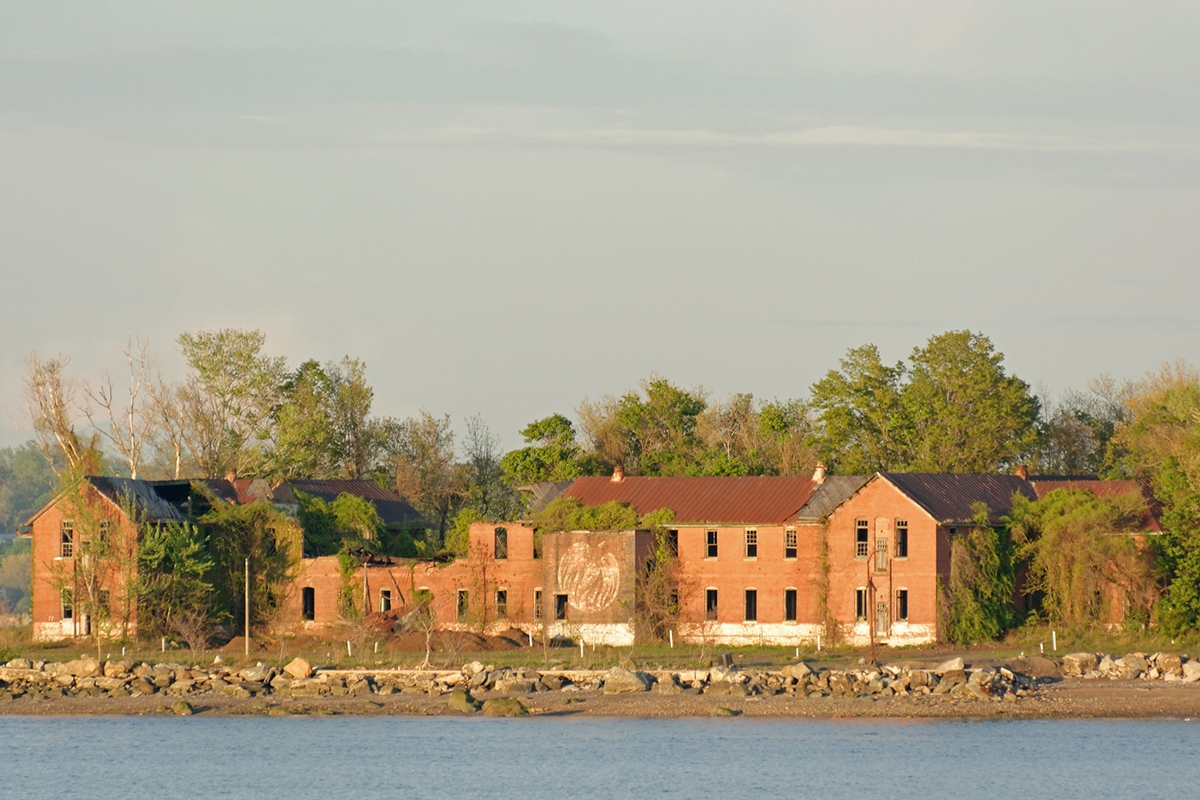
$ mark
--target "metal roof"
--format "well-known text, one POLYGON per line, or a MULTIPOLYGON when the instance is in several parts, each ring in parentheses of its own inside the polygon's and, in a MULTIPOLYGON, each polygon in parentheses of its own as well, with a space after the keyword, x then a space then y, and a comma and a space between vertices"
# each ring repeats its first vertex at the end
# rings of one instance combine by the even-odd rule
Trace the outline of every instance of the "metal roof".
POLYGON ((538 482, 517 487, 519 491, 531 494, 530 504, 525 513, 534 513, 543 509, 547 504, 561 496, 568 490, 575 479, 549 482, 538 482))
POLYGON ((641 516, 657 509, 670 508, 675 512, 675 522, 683 524, 781 524, 795 519, 797 513, 812 496, 814 485, 811 477, 760 477, 625 477, 618 481, 605 477, 582 477, 575 480, 563 496, 579 499, 584 506, 595 506, 614 500, 631 505, 641 516))
POLYGON ((186 519, 179 510, 156 493, 154 484, 148 481, 90 475, 87 479, 97 491, 119 507, 129 497, 137 510, 146 515, 147 519, 154 522, 182 522, 186 519))
POLYGON ((827 476, 824 481, 817 487, 812 496, 800 510, 797 516, 798 521, 811 524, 819 523, 830 513, 852 496, 870 480, 872 476, 827 476))
POLYGON ((293 479, 280 484, 274 491, 274 499, 281 503, 295 502, 295 497, 286 487, 290 487, 328 502, 332 501, 342 494, 348 494, 368 500, 375 506, 385 525, 391 526, 414 522, 419 523, 423 521, 421 515, 399 494, 381 487, 373 481, 365 480, 339 480, 293 479))
POLYGON ((1018 494, 1036 501, 1037 496, 1030 482, 1015 475, 900 473, 880 473, 880 477, 890 482, 923 508, 939 523, 971 524, 974 520, 973 504, 983 502, 988 506, 988 524, 997 525, 1002 524, 1002 517, 1011 509, 1013 496, 1018 494))
POLYGON ((1070 491, 1086 491, 1098 497, 1115 497, 1132 493, 1137 493, 1143 498, 1146 508, 1139 522, 1139 531, 1159 533, 1162 529, 1158 519, 1161 514, 1162 506, 1145 484, 1135 480, 1103 480, 1093 477, 1081 477, 1037 476, 1030 479, 1038 498, 1043 498, 1052 491, 1059 489, 1070 491))

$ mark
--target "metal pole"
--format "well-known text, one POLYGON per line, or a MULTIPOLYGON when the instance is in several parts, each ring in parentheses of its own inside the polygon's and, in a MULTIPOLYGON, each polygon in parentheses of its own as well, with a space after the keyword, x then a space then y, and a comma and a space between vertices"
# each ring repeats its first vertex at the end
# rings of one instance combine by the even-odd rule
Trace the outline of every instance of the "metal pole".
POLYGON ((250 642, 250 609, 251 605, 250 598, 250 560, 248 556, 245 560, 245 622, 244 647, 245 655, 249 656, 250 642))

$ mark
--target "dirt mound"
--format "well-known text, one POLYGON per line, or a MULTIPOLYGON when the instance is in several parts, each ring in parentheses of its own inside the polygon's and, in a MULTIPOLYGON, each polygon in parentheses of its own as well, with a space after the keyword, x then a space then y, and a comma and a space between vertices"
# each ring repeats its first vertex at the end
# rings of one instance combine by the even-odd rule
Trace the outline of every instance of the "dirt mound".
MULTIPOLYGON (((458 652, 494 652, 520 649, 525 643, 520 638, 506 636, 491 636, 468 632, 446 631, 435 631, 430 638, 431 649, 436 653, 458 652)), ((424 652, 426 645, 425 634, 417 632, 412 632, 393 637, 384 648, 387 652, 424 652)), ((517 632, 522 638, 525 634, 517 632)))
POLYGON ((406 609, 391 609, 393 610, 374 612, 362 618, 361 623, 363 626, 381 633, 390 633, 394 631, 398 622, 406 613, 406 609))
MULTIPOLYGON (((230 642, 221 648, 218 652, 225 654, 240 654, 244 653, 246 648, 245 644, 246 640, 244 636, 238 636, 233 638, 230 642)), ((249 652, 256 653, 266 652, 267 648, 261 643, 251 639, 249 645, 249 652)))

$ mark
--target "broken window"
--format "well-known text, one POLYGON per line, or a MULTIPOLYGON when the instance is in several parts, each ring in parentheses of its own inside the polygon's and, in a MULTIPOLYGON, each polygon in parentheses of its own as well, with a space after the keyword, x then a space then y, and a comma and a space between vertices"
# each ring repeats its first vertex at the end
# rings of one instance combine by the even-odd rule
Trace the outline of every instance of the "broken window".
POLYGON ((110 610, 110 591, 107 589, 100 589, 98 595, 98 608, 101 612, 110 610))
POLYGON ((457 619, 461 621, 465 619, 469 612, 469 591, 465 589, 459 589, 457 592, 456 615, 457 619))
POLYGON ((679 531, 673 529, 666 532, 666 545, 669 555, 673 557, 677 557, 679 548, 679 531))
POLYGON ((534 619, 538 620, 542 619, 543 613, 542 604, 543 594, 541 589, 534 589, 533 602, 534 619))
POLYGON ((103 542, 107 540, 111 525, 109 520, 106 519, 99 522, 98 529, 98 535, 99 541, 103 542))
POLYGON ((867 615, 867 590, 864 588, 857 588, 855 598, 855 616, 857 620, 865 619, 867 615))
POLYGON ((390 611, 392 598, 390 589, 380 589, 379 610, 382 611, 390 611))
POLYGON ((73 557, 74 545, 74 535, 73 522, 69 520, 63 520, 60 524, 60 556, 63 558, 69 558, 73 557))
POLYGON ((706 558, 717 558, 718 551, 717 542, 717 530, 710 530, 706 532, 706 558))
POLYGON ((302 617, 304 620, 311 621, 315 619, 315 590, 311 587, 304 587, 302 590, 302 617))
POLYGON ((888 568, 888 547, 886 537, 879 536, 876 540, 876 551, 875 568, 877 572, 886 572, 888 568))
POLYGON ((745 613, 744 617, 745 621, 750 622, 757 621, 757 591, 754 589, 747 589, 745 592, 745 613))
POLYGON ((542 542, 542 536, 540 531, 535 531, 533 537, 533 558, 537 560, 541 559, 543 547, 542 542))
POLYGON ((716 589, 712 588, 706 590, 705 620, 709 621, 713 621, 717 620, 718 608, 718 593, 716 589))
POLYGON ((757 558, 757 530, 745 530, 745 558, 757 558))
POLYGON ((868 556, 869 544, 869 527, 867 519, 858 519, 855 526, 856 530, 856 543, 855 558, 865 558, 868 556))
POLYGON ((494 529, 494 556, 495 560, 506 560, 508 553, 507 529, 500 527, 494 529))
POLYGON ((564 594, 555 594, 555 620, 567 620, 568 600, 568 595, 564 594))
POLYGON ((70 593, 71 592, 63 591, 61 595, 61 617, 63 620, 72 619, 74 609, 72 597, 70 593))
POLYGON ((907 621, 908 617, 908 591, 904 588, 897 591, 896 606, 897 620, 907 621))
POLYGON ((898 518, 895 522, 895 558, 907 558, 908 531, 907 520, 898 518))
POLYGON ((498 618, 507 618, 507 589, 498 589, 496 592, 495 599, 496 613, 498 618))
POLYGON ((785 621, 792 622, 797 621, 797 590, 793 588, 785 589, 785 621))
POLYGON ((785 531, 785 559, 793 559, 797 558, 797 532, 794 528, 790 528, 785 531))

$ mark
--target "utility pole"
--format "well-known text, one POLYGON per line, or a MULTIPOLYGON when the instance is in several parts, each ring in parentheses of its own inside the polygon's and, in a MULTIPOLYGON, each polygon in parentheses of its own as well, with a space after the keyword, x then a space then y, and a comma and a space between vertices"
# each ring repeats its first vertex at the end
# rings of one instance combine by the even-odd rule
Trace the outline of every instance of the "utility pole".
POLYGON ((248 656, 250 651, 250 610, 251 606, 250 593, 250 558, 246 556, 245 563, 245 600, 244 619, 245 623, 244 644, 245 655, 248 656))

